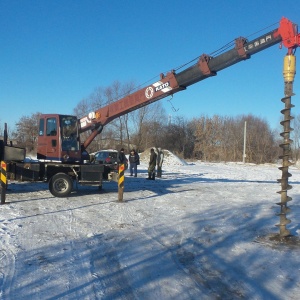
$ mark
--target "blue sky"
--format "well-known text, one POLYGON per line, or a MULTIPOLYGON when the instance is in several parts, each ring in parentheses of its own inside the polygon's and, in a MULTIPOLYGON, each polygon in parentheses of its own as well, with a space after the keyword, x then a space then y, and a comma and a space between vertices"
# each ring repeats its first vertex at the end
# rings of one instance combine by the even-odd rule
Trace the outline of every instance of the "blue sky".
MULTIPOLYGON (((285 17, 300 25, 300 7, 298 1, 265 0, 253 1, 233 0, 229 1, 215 0, 206 1, 170 0, 158 1, 90 0, 0 0, 0 116, 1 128, 6 121, 11 129, 21 116, 30 115, 36 112, 70 114, 81 99, 88 97, 96 88, 110 86, 115 80, 125 83, 131 81, 142 84, 162 72, 166 72, 179 66, 204 53, 209 54, 236 38, 241 36, 246 37, 252 34, 250 41, 264 32, 255 33, 271 25, 276 24, 270 30, 275 28, 282 17, 285 17)), ((287 51, 276 45, 255 55, 250 59, 219 72, 217 76, 197 83, 185 90, 174 95, 172 105, 179 110, 175 113, 167 99, 160 100, 169 115, 190 118, 202 115, 211 115, 233 116, 250 113, 265 119, 272 128, 280 128, 279 122, 283 105, 280 99, 284 96, 282 70, 283 58, 287 51)), ((300 77, 295 77, 293 104, 296 105, 292 112, 295 116, 299 114, 300 77)))

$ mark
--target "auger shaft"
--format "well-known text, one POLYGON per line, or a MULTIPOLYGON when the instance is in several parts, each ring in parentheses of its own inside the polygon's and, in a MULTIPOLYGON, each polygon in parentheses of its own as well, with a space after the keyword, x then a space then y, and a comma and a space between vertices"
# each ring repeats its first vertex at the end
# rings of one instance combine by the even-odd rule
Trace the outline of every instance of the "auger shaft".
POLYGON ((289 185, 288 180, 292 175, 288 171, 289 166, 293 164, 290 160, 292 155, 291 147, 291 143, 293 142, 290 138, 290 133, 293 129, 290 125, 291 121, 293 118, 291 115, 291 108, 295 106, 291 102, 291 96, 293 96, 293 83, 295 74, 296 66, 296 57, 292 54, 287 54, 284 59, 284 67, 283 71, 285 87, 284 94, 285 92, 285 97, 280 100, 285 104, 284 109, 280 111, 284 116, 282 121, 280 123, 283 127, 283 132, 280 134, 283 138, 283 142, 279 145, 282 149, 282 155, 278 157, 282 160, 282 167, 278 168, 282 171, 282 178, 277 180, 281 185, 281 190, 277 192, 281 195, 281 201, 277 204, 281 207, 279 215, 280 217, 280 222, 275 226, 279 226, 279 233, 281 237, 283 237, 291 235, 289 230, 285 226, 291 222, 291 220, 287 219, 286 214, 291 211, 286 204, 293 199, 286 194, 288 190, 292 189, 292 185, 289 185))

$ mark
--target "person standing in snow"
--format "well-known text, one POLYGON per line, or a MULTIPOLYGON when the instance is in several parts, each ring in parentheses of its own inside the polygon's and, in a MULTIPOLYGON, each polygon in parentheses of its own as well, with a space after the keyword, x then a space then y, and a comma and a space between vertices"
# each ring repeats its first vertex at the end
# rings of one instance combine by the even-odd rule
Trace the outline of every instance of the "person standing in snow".
POLYGON ((159 179, 162 175, 162 166, 164 158, 164 154, 161 148, 158 148, 157 161, 157 177, 159 177, 159 179))
POLYGON ((148 178, 146 179, 151 180, 155 180, 155 170, 157 158, 157 154, 155 152, 153 148, 151 148, 150 154, 150 158, 148 170, 148 178))
POLYGON ((126 157, 124 153, 124 148, 121 148, 119 153, 118 156, 118 160, 119 164, 125 164, 126 162, 126 157))
POLYGON ((137 165, 139 165, 139 156, 137 152, 133 149, 132 149, 129 156, 130 170, 130 177, 131 175, 132 177, 134 172, 134 177, 137 177, 137 165))

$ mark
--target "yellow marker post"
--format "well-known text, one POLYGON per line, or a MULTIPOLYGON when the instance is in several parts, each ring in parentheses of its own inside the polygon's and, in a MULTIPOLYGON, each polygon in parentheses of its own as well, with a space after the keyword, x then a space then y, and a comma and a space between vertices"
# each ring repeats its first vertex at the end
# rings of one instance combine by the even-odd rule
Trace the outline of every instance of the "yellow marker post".
POLYGON ((6 163, 3 161, 1 161, 1 174, 0 178, 1 184, 1 204, 5 204, 6 192, 7 178, 6 167, 6 163))
POLYGON ((119 166, 119 170, 118 187, 118 199, 119 201, 123 201, 124 184, 124 178, 125 180, 124 174, 125 168, 124 164, 120 164, 119 166))

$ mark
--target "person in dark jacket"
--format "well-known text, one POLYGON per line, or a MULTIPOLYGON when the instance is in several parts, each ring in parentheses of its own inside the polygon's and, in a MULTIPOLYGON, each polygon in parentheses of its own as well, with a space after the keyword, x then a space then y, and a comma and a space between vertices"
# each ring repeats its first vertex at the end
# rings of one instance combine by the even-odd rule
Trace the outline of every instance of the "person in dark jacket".
POLYGON ((118 156, 118 160, 119 164, 125 164, 126 162, 126 157, 124 153, 124 148, 121 148, 119 153, 118 156))
POLYGON ((150 157, 148 171, 148 178, 146 179, 151 180, 155 180, 155 170, 157 158, 157 154, 155 152, 153 148, 151 148, 150 153, 150 157))
POLYGON ((156 149, 158 150, 157 157, 157 177, 161 177, 162 175, 162 166, 164 158, 164 154, 161 148, 156 149))
POLYGON ((133 176, 134 173, 134 177, 137 177, 137 166, 139 163, 139 156, 137 152, 133 149, 132 149, 129 156, 130 170, 130 176, 133 176))

